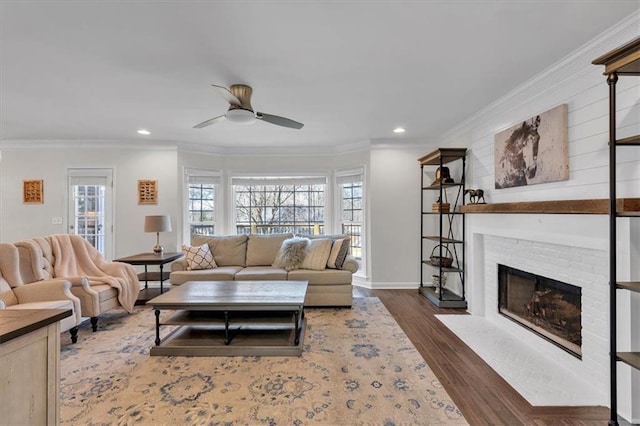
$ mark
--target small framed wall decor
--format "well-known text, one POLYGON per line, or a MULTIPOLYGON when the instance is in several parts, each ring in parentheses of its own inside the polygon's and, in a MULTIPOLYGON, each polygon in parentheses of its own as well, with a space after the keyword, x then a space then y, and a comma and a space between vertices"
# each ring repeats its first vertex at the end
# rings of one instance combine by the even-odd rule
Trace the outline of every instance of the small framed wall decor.
POLYGON ((157 204, 157 180, 138 180, 138 204, 157 204))
POLYGON ((23 204, 43 204, 43 180, 23 180, 23 204))

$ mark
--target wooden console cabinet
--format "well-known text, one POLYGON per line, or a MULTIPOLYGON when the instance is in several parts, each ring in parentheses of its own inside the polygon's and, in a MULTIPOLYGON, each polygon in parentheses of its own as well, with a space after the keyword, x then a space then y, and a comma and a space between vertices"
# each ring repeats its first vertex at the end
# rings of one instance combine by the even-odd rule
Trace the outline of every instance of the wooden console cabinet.
POLYGON ((71 310, 0 310, 0 423, 8 425, 59 425, 59 403, 60 393, 59 380, 60 346, 60 320, 72 314, 71 310))

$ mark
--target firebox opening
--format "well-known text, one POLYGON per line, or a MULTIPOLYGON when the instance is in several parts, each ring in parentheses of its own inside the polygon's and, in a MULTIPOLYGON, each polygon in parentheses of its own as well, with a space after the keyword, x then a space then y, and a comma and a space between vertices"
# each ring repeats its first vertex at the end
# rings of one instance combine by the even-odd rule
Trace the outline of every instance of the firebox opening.
POLYGON ((581 347, 582 340, 581 331, 581 288, 573 285, 498 264, 498 285, 499 313, 542 337, 580 359, 582 354, 581 347))

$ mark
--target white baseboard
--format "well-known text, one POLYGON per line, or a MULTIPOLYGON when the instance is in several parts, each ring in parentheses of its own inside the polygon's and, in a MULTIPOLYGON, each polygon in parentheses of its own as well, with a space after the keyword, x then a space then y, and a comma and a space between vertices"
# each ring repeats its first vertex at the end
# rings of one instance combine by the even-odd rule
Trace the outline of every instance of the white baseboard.
MULTIPOLYGON (((363 277, 353 276, 353 285, 373 290, 380 289, 418 289, 420 284, 413 282, 373 282, 368 281, 363 277)), ((160 288, 160 281, 148 281, 148 288, 160 288)), ((170 284, 168 280, 163 281, 163 288, 169 288, 170 284)), ((144 281, 140 281, 141 289, 144 288, 144 281)))
POLYGON ((392 289, 418 289, 420 284, 412 282, 359 282, 354 279, 353 285, 359 286, 373 290, 392 289))

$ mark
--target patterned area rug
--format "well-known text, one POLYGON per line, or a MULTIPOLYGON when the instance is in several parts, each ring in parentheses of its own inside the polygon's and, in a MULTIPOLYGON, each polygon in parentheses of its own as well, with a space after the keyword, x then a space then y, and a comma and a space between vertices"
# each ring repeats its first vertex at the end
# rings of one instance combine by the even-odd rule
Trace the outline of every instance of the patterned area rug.
POLYGON ((468 424, 410 341, 378 298, 355 298, 353 309, 308 309, 304 351, 302 357, 149 357, 149 350, 154 340, 154 317, 150 308, 138 307, 132 315, 117 310, 100 318, 100 330, 93 334, 87 324, 81 327, 78 344, 72 345, 65 332, 61 356, 61 419, 63 424, 152 424, 195 425, 242 424, 259 425, 304 424, 354 425, 358 424, 401 425, 468 424))

